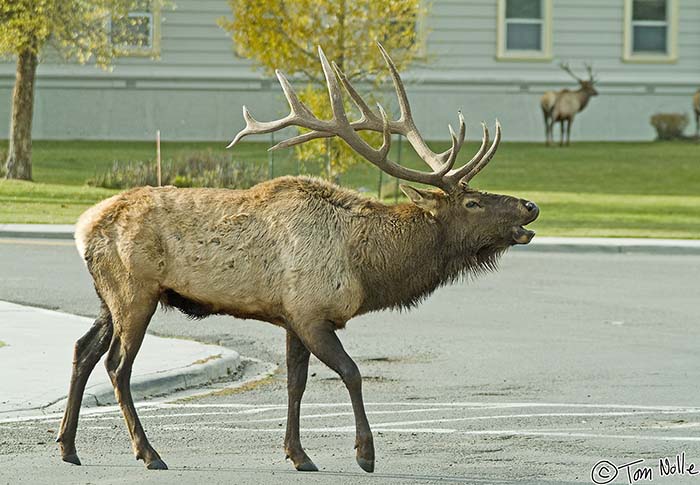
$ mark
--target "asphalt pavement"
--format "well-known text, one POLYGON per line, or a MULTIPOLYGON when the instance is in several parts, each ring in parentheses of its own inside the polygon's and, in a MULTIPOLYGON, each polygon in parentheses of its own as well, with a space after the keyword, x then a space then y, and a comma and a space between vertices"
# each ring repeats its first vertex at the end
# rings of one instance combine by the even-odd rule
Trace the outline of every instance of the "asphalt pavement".
MULTIPOLYGON (((365 398, 377 448, 377 472, 370 477, 356 467, 352 449, 354 428, 347 394, 339 379, 313 358, 308 388, 302 407, 302 441, 322 472, 303 476, 285 463, 281 443, 284 432, 286 396, 285 376, 282 370, 259 380, 194 398, 150 400, 140 404, 140 415, 152 442, 172 469, 166 473, 150 472, 134 461, 121 415, 113 406, 84 409, 77 440, 83 468, 62 464, 53 438, 61 416, 39 413, 13 421, 0 419, 0 483, 354 483, 589 483, 614 469, 618 476, 606 483, 627 483, 626 472, 652 468, 655 483, 700 483, 690 472, 663 477, 659 460, 683 455, 687 465, 700 462, 700 360, 698 356, 700 255, 612 251, 574 252, 517 250, 505 257, 498 273, 443 288, 413 312, 379 312, 352 320, 340 336, 363 372, 365 398)), ((94 318, 99 307, 87 274, 69 240, 0 240, 0 299, 94 318)), ((223 346, 284 368, 284 335, 281 329, 262 323, 215 316, 195 323, 172 312, 158 312, 149 330, 152 335, 180 337, 223 346)), ((149 358, 144 347, 136 361, 149 358)))

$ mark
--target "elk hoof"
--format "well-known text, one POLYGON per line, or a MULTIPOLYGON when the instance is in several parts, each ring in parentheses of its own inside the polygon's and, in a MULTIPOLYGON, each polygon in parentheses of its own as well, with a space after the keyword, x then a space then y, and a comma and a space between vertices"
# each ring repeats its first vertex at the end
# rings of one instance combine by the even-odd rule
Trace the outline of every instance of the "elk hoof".
POLYGON ((62 458, 63 461, 69 463, 80 466, 81 462, 77 454, 76 453, 72 453, 72 454, 63 455, 62 458))
POLYGON ((297 471, 310 472, 314 472, 318 471, 318 469, 314 463, 312 461, 308 460, 296 466, 295 467, 297 471))
POLYGON ((164 461, 160 459, 156 459, 146 465, 147 469, 152 470, 167 470, 168 468, 164 461))
POLYGON ((373 459, 371 460, 363 458, 357 455, 356 459, 359 466, 366 472, 370 473, 374 472, 374 461, 373 459))

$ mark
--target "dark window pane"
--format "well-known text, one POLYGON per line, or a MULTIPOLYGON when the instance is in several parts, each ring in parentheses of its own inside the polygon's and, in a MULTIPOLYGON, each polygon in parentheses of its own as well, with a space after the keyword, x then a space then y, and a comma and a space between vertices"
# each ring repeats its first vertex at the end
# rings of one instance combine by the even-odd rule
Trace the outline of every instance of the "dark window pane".
POLYGON ((634 0, 633 5, 633 11, 632 16, 633 20, 647 20, 666 21, 666 0, 634 0))
POLYGON ((541 0, 506 0, 506 18, 519 18, 538 19, 542 18, 542 4, 541 0))
POLYGON ((507 27, 506 46, 506 50, 541 50, 541 25, 537 24, 530 24, 508 23, 507 27))
POLYGON ((667 49, 666 43, 667 37, 667 27, 645 26, 634 26, 633 31, 633 52, 643 52, 666 53, 667 49))
POLYGON ((127 47, 151 47, 151 21, 150 16, 135 16, 131 17, 126 17, 112 20, 111 34, 112 44, 127 47))

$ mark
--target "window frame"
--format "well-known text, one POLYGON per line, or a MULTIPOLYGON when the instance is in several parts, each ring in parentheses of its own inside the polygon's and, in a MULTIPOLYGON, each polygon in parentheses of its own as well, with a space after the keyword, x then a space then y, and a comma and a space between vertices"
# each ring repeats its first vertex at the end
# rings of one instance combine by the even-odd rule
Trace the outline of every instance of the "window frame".
POLYGON ((647 21, 633 21, 633 0, 625 0, 624 7, 624 27, 623 62, 640 63, 675 63, 678 59, 678 31, 679 7, 678 0, 666 0, 666 53, 641 52, 635 53, 633 50, 633 44, 634 24, 638 22, 649 22, 647 21))
MULTIPOLYGON (((552 0, 541 0, 542 12, 542 17, 541 21, 542 29, 541 36, 542 46, 542 50, 511 50, 507 49, 506 37, 507 35, 506 0, 498 0, 497 9, 498 9, 497 22, 497 52, 496 56, 497 60, 510 61, 552 61, 552 0)), ((526 19, 521 19, 521 22, 528 23, 526 19)))
POLYGON ((161 35, 160 31, 161 15, 160 2, 151 2, 150 10, 140 10, 128 11, 127 18, 145 17, 149 17, 150 31, 150 45, 146 46, 131 46, 120 44, 114 44, 111 37, 112 17, 109 18, 109 37, 116 55, 120 57, 151 57, 160 55, 160 41, 161 35))

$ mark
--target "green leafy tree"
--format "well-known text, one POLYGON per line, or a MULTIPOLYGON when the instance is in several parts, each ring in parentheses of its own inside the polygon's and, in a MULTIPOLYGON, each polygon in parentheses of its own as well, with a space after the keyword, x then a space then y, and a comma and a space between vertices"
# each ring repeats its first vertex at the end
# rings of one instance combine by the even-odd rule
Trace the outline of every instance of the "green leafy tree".
POLYGON ((101 67, 108 66, 113 56, 119 52, 120 47, 112 42, 111 32, 114 26, 123 28, 125 24, 136 24, 141 20, 127 16, 130 11, 159 8, 162 0, 0 0, 0 55, 13 56, 17 59, 16 76, 13 94, 9 147, 6 163, 6 178, 31 180, 32 174, 31 167, 32 125, 36 72, 42 53, 47 50, 56 51, 65 61, 92 62, 101 67))
MULTIPOLYGON (((378 84, 386 74, 386 67, 376 47, 377 40, 383 44, 400 70, 405 68, 416 56, 420 49, 420 41, 417 37, 417 21, 423 13, 420 0, 394 0, 390 1, 364 0, 272 0, 261 2, 252 2, 248 0, 229 0, 233 18, 219 18, 219 25, 231 34, 236 54, 254 60, 258 66, 271 76, 278 67, 290 75, 304 78, 310 84, 300 93, 300 98, 320 117, 331 117, 331 111, 316 49, 320 44, 329 59, 334 60, 352 82, 369 82, 378 84)), ((330 156, 333 173, 340 173, 360 158, 344 143, 334 138, 330 140, 316 140, 297 147, 297 155, 302 160, 319 160, 330 156)), ((364 135, 369 140, 378 140, 382 136, 375 134, 364 135)), ((353 108, 348 103, 348 113, 353 108)))

